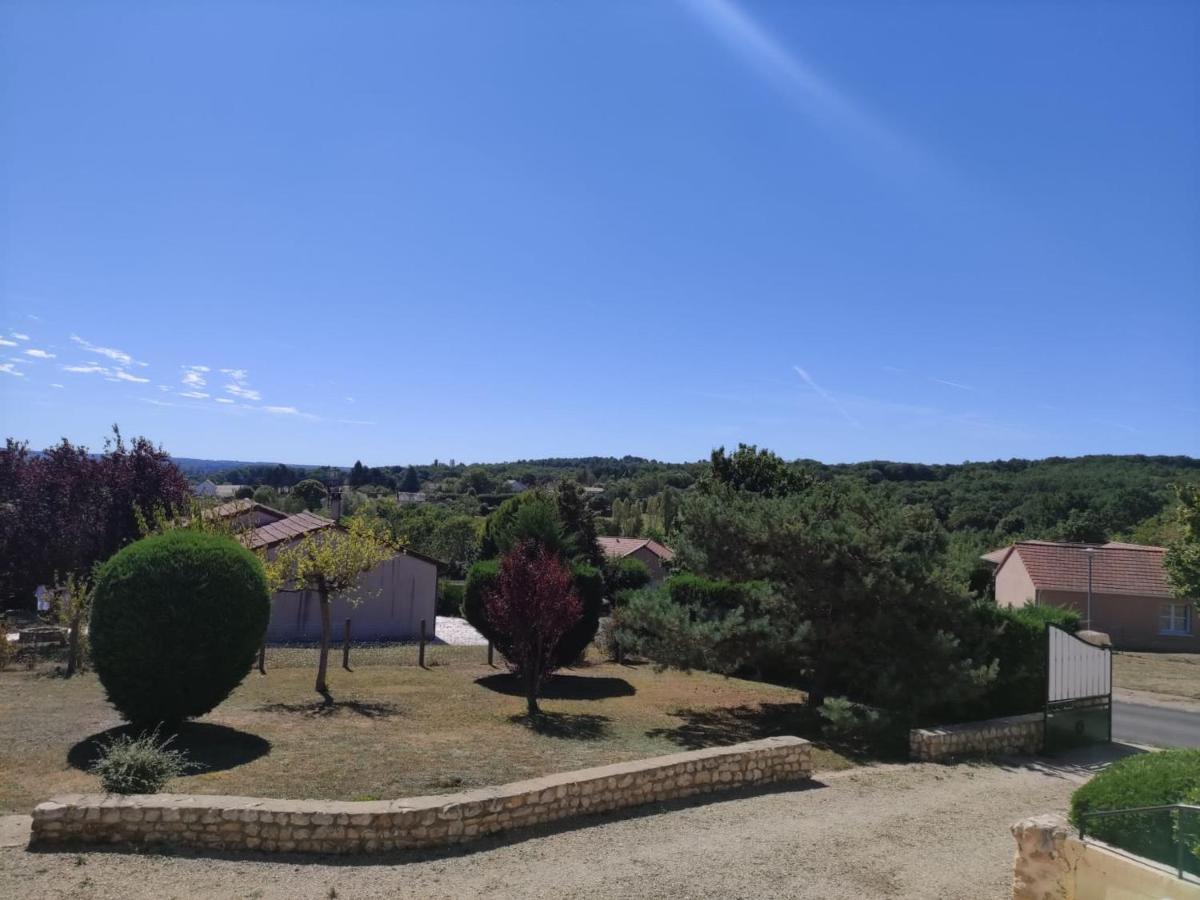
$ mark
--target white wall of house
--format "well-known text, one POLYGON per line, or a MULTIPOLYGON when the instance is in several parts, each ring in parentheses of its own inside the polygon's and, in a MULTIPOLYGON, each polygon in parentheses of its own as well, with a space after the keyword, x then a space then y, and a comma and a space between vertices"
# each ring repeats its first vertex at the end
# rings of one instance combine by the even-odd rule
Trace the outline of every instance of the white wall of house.
MULTIPOLYGON (((419 636, 420 620, 426 619, 428 636, 433 638, 435 623, 437 568, 433 563, 405 554, 399 554, 373 568, 360 579, 356 605, 348 596, 335 596, 330 604, 334 639, 340 641, 346 617, 351 619, 352 640, 415 640, 419 636)), ((320 604, 316 591, 280 591, 272 599, 272 610, 267 632, 268 642, 299 641, 318 641, 321 633, 320 604)))

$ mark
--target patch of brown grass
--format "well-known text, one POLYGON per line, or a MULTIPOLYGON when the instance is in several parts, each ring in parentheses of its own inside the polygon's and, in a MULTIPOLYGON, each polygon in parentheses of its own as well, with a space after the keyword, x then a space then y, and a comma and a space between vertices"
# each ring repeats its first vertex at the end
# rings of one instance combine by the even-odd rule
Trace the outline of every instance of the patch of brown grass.
POLYGON ((1188 653, 1149 653, 1120 651, 1114 654, 1113 667, 1114 685, 1119 688, 1157 693, 1179 697, 1200 700, 1200 654, 1188 653))
MULTIPOLYGON (((502 669, 486 666, 484 647, 430 647, 425 670, 416 666, 416 649, 354 650, 351 672, 331 667, 332 706, 314 693, 315 652, 289 649, 268 654, 267 675, 252 671, 234 695, 180 739, 208 768, 173 782, 171 789, 182 792, 343 799, 388 798, 450 791, 677 751, 686 747, 734 742, 785 731, 791 723, 778 712, 802 703, 805 695, 796 690, 703 673, 656 672, 650 667, 594 663, 564 672, 549 684, 542 705, 548 715, 540 723, 526 720, 523 699, 507 682, 502 669), (695 719, 702 714, 723 725, 698 732, 695 719), (305 652, 311 653, 314 665, 303 665, 305 652)), ((25 811, 54 794, 98 790, 98 780, 84 770, 93 746, 88 739, 120 724, 93 673, 65 681, 42 671, 0 671, 0 811, 25 811)), ((834 751, 817 747, 817 768, 842 768, 852 764, 834 751)))

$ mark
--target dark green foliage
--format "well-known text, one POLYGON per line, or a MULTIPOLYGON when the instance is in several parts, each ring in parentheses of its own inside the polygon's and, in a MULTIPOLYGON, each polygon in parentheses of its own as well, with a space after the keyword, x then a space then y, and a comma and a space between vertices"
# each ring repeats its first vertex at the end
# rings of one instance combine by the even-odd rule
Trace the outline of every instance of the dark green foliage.
POLYGON ((831 692, 922 718, 936 708, 968 707, 980 698, 994 675, 990 661, 973 658, 960 643, 956 629, 969 604, 958 596, 944 574, 946 535, 928 511, 897 506, 851 482, 817 482, 801 493, 776 498, 727 490, 687 496, 680 513, 676 547, 680 568, 729 582, 766 581, 773 590, 745 615, 750 634, 745 643, 755 649, 748 666, 807 688, 816 704, 831 692), (763 629, 768 640, 749 639, 763 629))
POLYGON ((244 484, 243 486, 239 487, 235 493, 235 499, 251 499, 254 495, 255 491, 253 487, 244 484))
POLYGON ((1186 598, 1200 603, 1200 488, 1186 485, 1177 486, 1178 507, 1176 513, 1177 537, 1170 543, 1164 562, 1173 591, 1177 597, 1186 598))
POLYGON ((252 495, 253 501, 267 506, 274 507, 279 504, 279 497, 274 488, 264 485, 255 489, 252 495))
POLYGON ((811 478, 806 474, 790 466, 772 452, 765 449, 760 451, 756 446, 739 443, 737 450, 726 456, 724 446, 712 451, 710 473, 701 484, 706 486, 719 485, 735 490, 746 491, 766 496, 781 496, 802 491, 811 483, 811 478))
POLYGON ((605 585, 606 594, 610 599, 615 598, 624 592, 642 588, 649 584, 651 577, 648 567, 641 560, 631 557, 626 557, 608 561, 602 569, 605 585))
MULTIPOLYGON (((575 663, 595 636, 598 628, 604 597, 603 579, 598 569, 585 564, 577 563, 570 566, 573 587, 583 607, 581 619, 560 639, 556 653, 556 665, 567 666, 575 663)), ((497 635, 486 619, 486 596, 496 588, 499 578, 499 564, 497 560, 484 560, 474 564, 468 572, 463 595, 462 614, 480 633, 495 643, 497 635)))
MULTIPOLYGON (((1080 814, 1086 812, 1194 802, 1200 799, 1200 750, 1179 749, 1138 755, 1118 761, 1076 791, 1071 798, 1071 822, 1079 827, 1081 822, 1080 814)), ((1176 852, 1174 816, 1159 813, 1089 819, 1086 823, 1087 833, 1132 853, 1175 866, 1176 852)), ((1185 869, 1200 875, 1200 818, 1194 815, 1187 818, 1181 830, 1185 847, 1185 869)))
POLYGON ((414 467, 410 466, 405 472, 398 489, 402 492, 413 493, 420 491, 421 485, 420 477, 417 471, 414 467))
POLYGON ((1047 644, 1046 629, 1049 623, 1073 633, 1079 629, 1080 617, 1076 612, 1046 605, 1034 605, 1013 609, 1001 608, 981 602, 975 610, 981 616, 986 632, 977 635, 972 651, 976 658, 997 660, 998 666, 996 678, 988 688, 985 702, 989 711, 987 716, 980 715, 975 718, 995 717, 1037 711, 1044 706, 1047 644))
POLYGON ((205 714, 223 701, 248 673, 264 634, 270 611, 270 598, 262 565, 248 550, 229 538, 180 529, 144 539, 117 553, 98 571, 89 633, 94 666, 110 701, 127 720, 138 726, 177 725, 185 719, 205 714))
POLYGON ((579 550, 574 535, 568 533, 559 517, 556 501, 541 491, 528 491, 505 500, 486 520, 481 541, 483 558, 491 558, 506 552, 522 540, 533 539, 565 559, 574 559, 579 550))
POLYGON ((709 580, 690 575, 671 577, 665 585, 627 593, 612 617, 617 640, 633 654, 644 656, 663 666, 667 665, 687 670, 695 668, 731 674, 737 672, 786 681, 794 679, 796 673, 786 667, 803 649, 802 637, 808 633, 804 625, 795 631, 776 627, 782 598, 765 582, 735 583, 709 580))
POLYGON ((159 792, 170 779, 182 776, 193 767, 184 752, 170 748, 171 738, 161 741, 156 730, 136 736, 123 734, 109 740, 101 747, 99 757, 90 770, 98 776, 106 793, 125 794, 151 794, 159 792))
POLYGON ((436 610, 437 615, 458 617, 462 615, 463 602, 465 591, 465 583, 443 580, 439 579, 436 610))
POLYGON ((314 479, 306 479, 297 483, 291 492, 291 496, 296 498, 304 504, 306 509, 315 510, 320 508, 328 494, 327 490, 321 482, 314 479))
POLYGON ((573 481, 565 480, 559 483, 555 496, 557 516, 565 532, 574 537, 574 547, 581 560, 595 566, 602 566, 605 560, 604 555, 598 544, 594 512, 587 504, 581 488, 573 481))

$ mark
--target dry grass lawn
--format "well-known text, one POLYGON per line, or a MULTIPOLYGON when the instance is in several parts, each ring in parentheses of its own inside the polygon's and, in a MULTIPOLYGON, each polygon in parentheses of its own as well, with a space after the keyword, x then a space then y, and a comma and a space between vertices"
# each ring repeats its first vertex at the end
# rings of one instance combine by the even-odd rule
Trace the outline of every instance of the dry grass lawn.
POLYGON ((1113 661, 1113 678, 1115 687, 1133 690, 1152 692, 1186 698, 1200 700, 1200 654, 1188 653, 1154 653, 1116 652, 1113 661))
MULTIPOLYGON (((336 704, 327 708, 313 691, 315 651, 291 649, 269 652, 266 676, 254 671, 225 703, 181 734, 180 743, 205 768, 172 784, 180 792, 348 799, 388 798, 448 791, 780 733, 802 733, 808 720, 801 691, 702 673, 655 672, 650 666, 587 665, 564 673, 550 683, 544 701, 545 723, 534 729, 523 719, 524 702, 502 670, 487 667, 483 647, 431 647, 427 669, 417 667, 414 647, 354 651, 351 673, 333 667, 330 680, 336 704)), ((85 771, 95 749, 95 736, 120 725, 93 673, 65 681, 48 666, 36 671, 11 669, 0 674, 0 812, 25 812, 53 794, 98 790, 97 779, 85 771)), ((844 768, 850 759, 822 746, 814 756, 818 769, 844 768)))

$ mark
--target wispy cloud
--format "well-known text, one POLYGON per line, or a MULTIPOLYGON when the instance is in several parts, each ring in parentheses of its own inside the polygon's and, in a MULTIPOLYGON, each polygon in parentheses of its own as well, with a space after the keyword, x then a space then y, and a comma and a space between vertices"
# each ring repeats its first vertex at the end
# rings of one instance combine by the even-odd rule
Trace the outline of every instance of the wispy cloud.
POLYGON ((0 337, 0 346, 14 347, 17 346, 17 342, 0 337))
POLYGON ((262 409, 267 412, 278 415, 300 415, 299 410, 297 408, 290 406, 263 406, 262 409))
POLYGON ((29 341, 31 337, 27 334, 13 331, 11 334, 12 337, 19 341, 29 341))
POLYGON ((881 120, 795 52, 784 46, 731 0, 683 0, 683 5, 733 53, 791 101, 816 125, 856 149, 872 151, 892 162, 904 160, 910 165, 927 166, 925 155, 909 141, 885 126, 881 120))
POLYGON ((149 378, 136 375, 122 368, 114 368, 92 363, 67 365, 61 367, 63 371, 76 374, 91 374, 103 376, 106 380, 118 382, 136 383, 140 384, 149 382, 149 378))
POLYGON ((16 369, 15 364, 11 362, 7 362, 3 363, 0 363, 0 373, 2 373, 18 377, 24 377, 24 373, 16 369))
POLYGON ((179 396, 193 399, 206 399, 211 395, 207 393, 193 390, 181 392, 180 391, 179 396))
POLYGON ((934 377, 929 380, 935 383, 965 391, 974 391, 975 387, 961 383, 934 377))
POLYGON ((193 388, 205 387, 208 383, 204 373, 208 373, 211 370, 206 366, 182 366, 183 374, 181 380, 184 385, 193 388))
POLYGON ((46 360, 56 358, 56 354, 40 349, 34 348, 23 351, 26 355, 36 359, 41 359, 46 360))
POLYGON ((122 369, 118 369, 113 372, 112 377, 115 380, 133 383, 147 383, 151 379, 144 377, 140 377, 122 369))
POLYGON ((59 383, 51 383, 49 386, 52 388, 60 389, 64 389, 64 385, 59 383))
POLYGON ((359 426, 374 426, 378 424, 376 421, 348 419, 336 419, 335 421, 340 424, 343 424, 359 426))
POLYGON ((220 371, 231 379, 225 386, 225 391, 241 399, 249 401, 261 401, 261 394, 257 391, 246 386, 247 371, 243 369, 221 369, 220 371))
POLYGON ((823 388, 811 377, 807 371, 798 365, 792 366, 800 378, 824 400, 832 406, 852 425, 857 428, 862 428, 862 424, 850 414, 842 404, 831 394, 823 388))
POLYGON ((107 367, 96 364, 81 364, 77 365, 62 366, 63 371, 79 374, 95 374, 108 375, 111 370, 107 367))
POLYGON ((129 353, 114 348, 96 345, 73 333, 69 339, 78 345, 86 351, 104 356, 125 367, 134 365, 145 367, 147 363, 134 359, 129 353))
POLYGON ((216 398, 216 402, 222 404, 233 404, 236 402, 233 399, 221 397, 220 398, 216 398))

